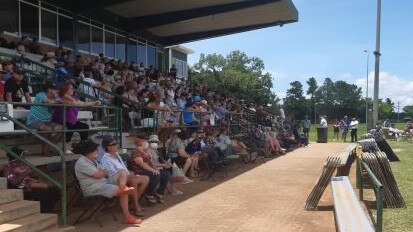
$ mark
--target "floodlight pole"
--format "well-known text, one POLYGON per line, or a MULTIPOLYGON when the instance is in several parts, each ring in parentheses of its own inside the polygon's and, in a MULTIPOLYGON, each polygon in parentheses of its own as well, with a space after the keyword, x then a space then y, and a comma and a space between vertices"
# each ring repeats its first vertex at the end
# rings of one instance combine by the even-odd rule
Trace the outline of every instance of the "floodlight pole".
POLYGON ((377 0, 377 13, 376 34, 376 51, 374 52, 375 58, 375 68, 374 89, 373 110, 373 125, 376 125, 378 122, 378 106, 379 86, 379 81, 380 61, 380 55, 381 57, 380 48, 380 39, 381 19, 381 0, 377 0))
POLYGON ((366 70, 366 95, 365 99, 366 109, 366 124, 368 128, 368 95, 369 81, 368 77, 369 73, 369 52, 368 50, 364 50, 365 53, 367 53, 366 70))

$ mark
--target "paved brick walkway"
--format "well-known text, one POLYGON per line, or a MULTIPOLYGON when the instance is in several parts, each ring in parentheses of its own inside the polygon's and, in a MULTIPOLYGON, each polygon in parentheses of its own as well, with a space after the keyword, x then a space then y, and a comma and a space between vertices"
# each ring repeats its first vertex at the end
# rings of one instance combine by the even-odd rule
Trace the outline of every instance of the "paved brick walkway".
POLYGON ((327 156, 339 153, 347 144, 330 143, 328 144, 311 144, 311 148, 301 148, 289 153, 285 156, 275 159, 269 160, 264 164, 239 165, 239 169, 233 171, 223 182, 198 181, 194 183, 180 187, 186 194, 177 197, 167 196, 165 204, 147 208, 147 217, 139 228, 128 227, 114 221, 109 216, 103 217, 104 227, 100 228, 92 220, 76 225, 77 231, 122 231, 126 232, 133 231, 158 232, 223 231, 233 232, 240 231, 266 231, 271 232, 310 231, 327 232, 335 230, 331 196, 329 187, 319 203, 326 205, 325 210, 309 212, 304 210, 305 201, 319 175, 323 164, 327 156))

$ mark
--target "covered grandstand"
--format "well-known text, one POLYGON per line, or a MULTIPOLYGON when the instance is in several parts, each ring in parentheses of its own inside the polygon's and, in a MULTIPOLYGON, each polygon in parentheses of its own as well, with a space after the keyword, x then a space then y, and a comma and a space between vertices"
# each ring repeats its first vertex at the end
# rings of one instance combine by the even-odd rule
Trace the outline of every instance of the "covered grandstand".
MULTIPOLYGON (((68 1, 54 0, 1 0, 0 5, 0 29, 1 45, 25 43, 22 38, 31 42, 37 41, 43 52, 35 54, 24 54, 14 49, 0 47, 0 60, 13 60, 29 84, 31 98, 40 92, 55 70, 55 66, 42 60, 49 57, 49 51, 65 50, 86 57, 119 63, 131 65, 143 63, 145 69, 154 68, 165 74, 175 63, 177 75, 185 78, 187 72, 186 55, 194 52, 178 44, 275 26, 280 26, 298 21, 298 12, 291 0, 172 0, 168 1, 156 0, 72 0, 68 1)), ((27 108, 43 105, 39 104, 9 102, 0 102, 0 136, 6 140, 0 141, 0 146, 5 152, 0 153, 0 165, 6 163, 6 152, 13 153, 9 148, 16 145, 34 145, 30 139, 36 139, 57 150, 57 157, 29 157, 23 161, 27 165, 37 174, 48 180, 60 189, 62 194, 61 225, 67 225, 66 198, 66 163, 77 158, 75 154, 68 155, 64 153, 68 148, 64 140, 62 149, 59 143, 55 144, 44 138, 51 131, 38 131, 27 128, 23 123, 29 112, 27 108), (58 181, 35 166, 49 167, 49 163, 57 163, 62 174, 58 181), (16 109, 18 105, 27 109, 16 109)), ((104 106, 95 106, 85 105, 77 117, 91 127, 86 130, 70 130, 64 127, 60 132, 66 136, 66 132, 82 132, 87 131, 99 137, 104 132, 113 132, 119 141, 120 148, 127 148, 128 142, 122 132, 122 106, 101 99, 100 94, 110 95, 110 100, 118 99, 142 110, 152 111, 153 122, 150 126, 134 125, 133 118, 129 129, 137 131, 155 132, 159 133, 156 111, 145 107, 113 91, 99 88, 78 79, 72 75, 69 80, 79 83, 82 88, 74 91, 85 101, 101 100, 104 106), (97 96, 87 95, 92 92, 99 92, 97 96)), ((252 116, 238 116, 234 114, 230 116, 239 133, 249 133, 252 126, 252 116)), ((65 112, 71 105, 56 104, 48 107, 61 107, 65 112)), ((179 118, 177 127, 189 127, 179 118)), ((142 78, 137 70, 129 70, 137 78, 142 78)), ((84 66, 92 66, 93 60, 84 66)), ((122 72, 123 67, 119 67, 117 71, 122 72)))

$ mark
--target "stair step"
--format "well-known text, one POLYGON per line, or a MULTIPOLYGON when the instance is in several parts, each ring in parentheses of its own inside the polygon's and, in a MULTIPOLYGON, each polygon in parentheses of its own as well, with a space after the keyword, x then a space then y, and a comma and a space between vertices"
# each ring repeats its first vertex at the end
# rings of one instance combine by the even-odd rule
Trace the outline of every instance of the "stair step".
POLYGON ((38 213, 3 224, 0 225, 0 231, 5 232, 37 232, 44 231, 48 228, 52 228, 52 227, 56 226, 58 218, 56 214, 48 214, 38 213))
POLYGON ((0 189, 7 189, 7 178, 4 177, 0 177, 0 189))
POLYGON ((35 214, 40 212, 40 202, 35 201, 31 201, 23 200, 21 201, 13 202, 8 204, 0 205, 0 224, 11 221, 16 220, 20 218, 27 217, 28 215, 35 214))
POLYGON ((23 190, 19 189, 0 189, 0 205, 8 204, 9 203, 23 200, 23 190))
POLYGON ((68 227, 60 228, 56 227, 45 230, 42 232, 73 232, 75 231, 75 227, 74 226, 70 226, 68 227))

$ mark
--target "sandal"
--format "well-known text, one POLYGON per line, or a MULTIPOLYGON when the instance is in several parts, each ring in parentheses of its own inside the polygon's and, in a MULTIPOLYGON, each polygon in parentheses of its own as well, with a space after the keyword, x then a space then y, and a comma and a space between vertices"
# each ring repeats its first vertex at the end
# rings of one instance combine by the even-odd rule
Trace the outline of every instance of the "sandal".
POLYGON ((142 210, 140 211, 134 211, 133 214, 138 217, 144 217, 145 216, 145 212, 144 214, 142 210))
POLYGON ((156 195, 158 203, 162 203, 160 204, 164 203, 163 195, 161 195, 157 193, 156 194, 156 195))
POLYGON ((142 220, 134 217, 130 215, 130 216, 127 217, 126 220, 123 221, 124 224, 131 224, 138 225, 142 223, 142 220))
POLYGON ((124 187, 123 189, 119 189, 118 191, 118 195, 121 196, 126 195, 132 192, 133 190, 134 192, 134 187, 124 187))
POLYGON ((157 202, 154 196, 148 195, 146 195, 147 200, 149 203, 156 204, 157 202))

